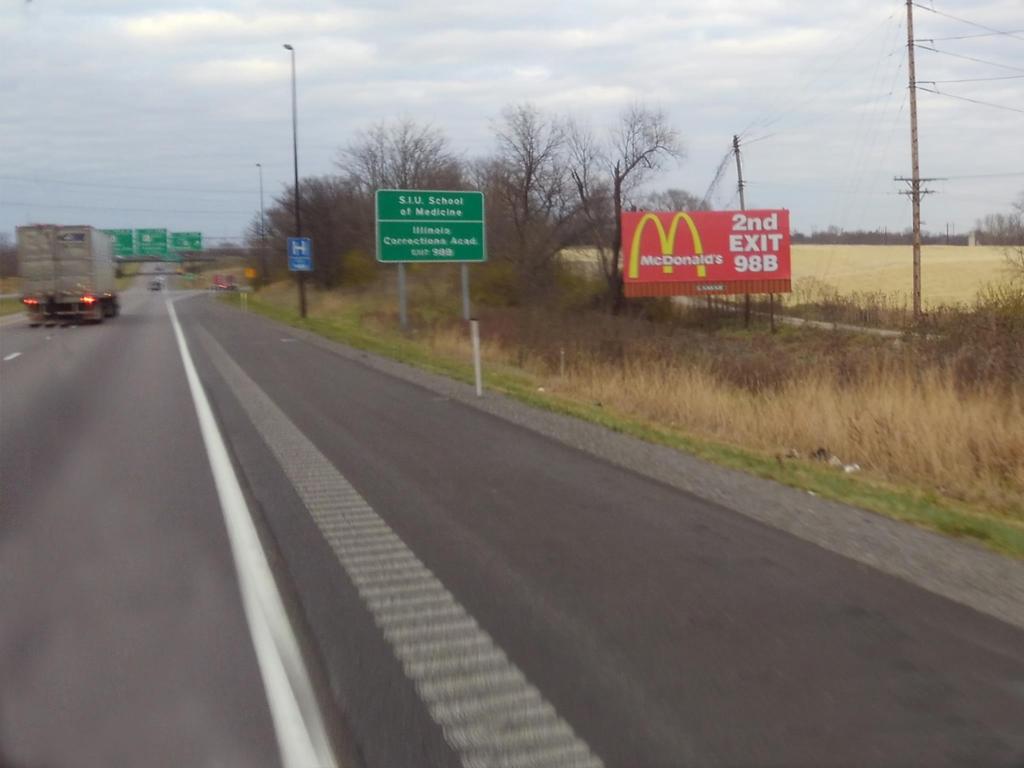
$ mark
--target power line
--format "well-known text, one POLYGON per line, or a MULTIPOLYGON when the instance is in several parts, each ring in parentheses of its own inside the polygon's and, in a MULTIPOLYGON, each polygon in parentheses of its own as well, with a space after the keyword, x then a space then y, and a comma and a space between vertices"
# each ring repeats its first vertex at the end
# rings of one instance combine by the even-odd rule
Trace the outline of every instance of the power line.
POLYGON ((48 208, 85 210, 152 213, 173 214, 206 215, 241 214, 251 214, 252 211, 231 210, 219 209, 191 210, 156 208, 135 208, 100 206, 90 206, 34 201, 14 201, 0 200, 0 205, 7 205, 16 207, 37 208, 43 209, 48 208))
POLYGON ((158 187, 130 185, 98 182, 83 182, 49 178, 27 177, 7 175, 0 175, 0 179, 11 181, 16 181, 28 183, 42 183, 59 184, 67 186, 89 187, 138 191, 177 192, 192 194, 198 193, 203 194, 248 195, 254 194, 253 190, 200 189, 192 188, 158 187))
POLYGON ((952 94, 935 89, 925 88, 919 85, 916 89, 930 93, 960 100, 976 104, 1019 113, 1024 114, 1024 109, 1002 105, 952 94))
POLYGON ((744 146, 748 145, 769 139, 777 136, 777 133, 769 133, 752 139, 748 138, 743 140, 744 146))
MULTIPOLYGON (((966 35, 948 36, 939 37, 919 38, 918 41, 929 41, 933 43, 941 41, 952 41, 981 38, 1008 34, 1005 32, 988 32, 984 33, 978 33, 966 35)), ((1024 30, 1011 30, 1007 32, 1011 35, 1016 35, 1020 33, 1024 33, 1024 30)))
POLYGON ((702 207, 707 206, 716 190, 724 175, 728 163, 732 157, 734 150, 730 147, 729 151, 724 155, 717 168, 715 174, 704 195, 701 203, 702 207))
POLYGON ((1014 172, 1006 172, 983 174, 959 175, 955 175, 942 177, 947 180, 964 180, 977 179, 1000 178, 1020 177, 1024 175, 1024 171, 1016 171, 1014 172))
POLYGON ((932 80, 918 80, 917 83, 948 84, 995 81, 1018 79, 1024 79, 1024 74, 1020 75, 1012 75, 976 78, 972 78, 936 81, 932 80))
MULTIPOLYGON (((796 98, 788 98, 782 107, 777 107, 760 118, 752 120, 739 134, 742 140, 755 127, 766 129, 789 116, 796 110, 803 108, 832 91, 829 89, 821 89, 808 98, 804 97, 820 80, 839 68, 849 55, 861 53, 868 41, 877 38, 879 32, 885 29, 894 18, 898 18, 898 10, 894 9, 887 18, 873 25, 854 41, 838 50, 836 44, 843 39, 846 29, 837 32, 825 45, 826 50, 837 51, 824 66, 814 67, 812 76, 796 88, 786 87, 785 91, 789 94, 797 94, 796 98)), ((777 104, 782 98, 782 90, 780 85, 776 90, 771 101, 777 104)))
POLYGON ((993 34, 1007 36, 1024 41, 1024 37, 1021 37, 1014 31, 999 30, 991 27, 958 17, 948 13, 915 2, 912 4, 916 7, 930 12, 986 31, 993 34))
POLYGON ((1018 72, 1024 72, 1024 68, 989 61, 965 55, 945 51, 932 47, 919 44, 915 44, 916 47, 929 51, 953 57, 972 61, 978 63, 1018 72))

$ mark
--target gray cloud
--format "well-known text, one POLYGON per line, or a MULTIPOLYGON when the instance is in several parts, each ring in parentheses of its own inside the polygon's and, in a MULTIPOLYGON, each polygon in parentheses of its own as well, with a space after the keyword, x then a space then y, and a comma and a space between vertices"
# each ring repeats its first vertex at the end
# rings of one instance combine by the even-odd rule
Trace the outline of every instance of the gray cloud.
MULTIPOLYGON (((633 100, 664 107, 687 141, 689 160, 656 181, 703 193, 735 132, 752 141, 745 151, 750 205, 790 207, 796 227, 906 227, 910 210, 892 177, 909 173, 903 4, 897 0, 652 1, 599 0, 583 3, 461 1, 444 3, 224 2, 4 2, 0 15, 0 47, 6 52, 0 78, 0 232, 26 221, 87 221, 102 226, 157 226, 202 230, 209 236, 241 234, 257 205, 256 162, 264 163, 268 191, 276 192, 291 174, 289 60, 281 45, 290 41, 297 49, 300 108, 300 166, 303 174, 332 172, 336 149, 373 121, 407 115, 442 127, 466 156, 485 154, 492 146, 489 126, 504 105, 527 100, 600 127, 633 100)), ((1024 170, 1024 115, 925 93, 920 94, 922 172, 927 176, 981 175, 1024 170)), ((926 225, 937 230, 952 222, 961 231, 986 212, 1004 209, 1024 185, 1024 175, 940 182, 925 204, 926 225)), ((1024 6, 1017 0, 949 0, 935 8, 1000 29, 1024 29, 1024 6)), ((935 42, 944 50, 1024 69, 1024 41, 1006 35, 935 42)), ((1015 74, 964 59, 920 51, 918 77, 936 81, 1015 74)), ((939 90, 1024 109, 1024 79, 941 85, 939 90)), ((918 38, 943 38, 982 31, 921 9, 917 19, 918 38)), ((729 205, 734 180, 726 179, 716 201, 729 205)))

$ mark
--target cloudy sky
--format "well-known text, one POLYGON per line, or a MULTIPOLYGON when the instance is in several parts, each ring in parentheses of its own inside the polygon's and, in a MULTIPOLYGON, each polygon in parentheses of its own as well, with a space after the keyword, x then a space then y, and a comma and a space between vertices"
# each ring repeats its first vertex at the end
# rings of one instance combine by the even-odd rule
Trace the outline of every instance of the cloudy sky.
MULTIPOLYGON (((239 236, 259 207, 257 163, 262 163, 268 201, 291 176, 291 126, 288 42, 298 51, 300 174, 331 173, 338 149, 373 122, 405 116, 446 131, 455 150, 469 159, 490 152, 494 120, 504 105, 525 102, 582 120, 600 133, 626 105, 639 102, 664 109, 685 140, 688 156, 653 182, 705 194, 735 132, 743 135, 748 207, 788 207, 795 228, 907 227, 911 209, 893 176, 910 175, 905 13, 903 0, 580 0, 464 0, 400 2, 117 0, 0 0, 0 233, 30 221, 201 230, 209 240, 239 236)), ((926 229, 963 231, 985 212, 1005 211, 1024 188, 1024 0, 923 0, 915 13, 915 36, 936 51, 918 50, 918 79, 935 93, 919 94, 922 176, 941 177, 924 203, 926 229)), ((736 207, 735 172, 730 166, 713 198, 716 208, 736 207)))

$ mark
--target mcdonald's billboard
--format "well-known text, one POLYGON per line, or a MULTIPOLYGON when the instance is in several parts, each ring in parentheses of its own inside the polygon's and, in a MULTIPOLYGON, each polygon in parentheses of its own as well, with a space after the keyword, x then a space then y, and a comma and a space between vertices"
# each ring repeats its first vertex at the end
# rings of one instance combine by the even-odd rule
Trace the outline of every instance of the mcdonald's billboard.
POLYGON ((623 259, 624 289, 627 297, 753 293, 785 293, 791 291, 791 267, 789 214, 788 210, 751 210, 743 211, 653 212, 623 212, 621 251, 623 259))

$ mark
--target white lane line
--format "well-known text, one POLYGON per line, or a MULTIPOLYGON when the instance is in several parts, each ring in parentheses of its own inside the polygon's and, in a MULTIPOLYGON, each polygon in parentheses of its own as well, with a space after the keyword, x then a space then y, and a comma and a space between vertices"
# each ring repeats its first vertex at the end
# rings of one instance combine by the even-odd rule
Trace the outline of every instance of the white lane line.
POLYGON ((15 359, 20 356, 21 356, 21 352, 15 352, 7 355, 3 357, 3 361, 6 362, 11 361, 15 359))
POLYGON ((240 368, 206 330, 199 329, 198 336, 213 363, 276 458, 356 588, 431 715, 465 768, 602 768, 603 763, 467 611, 265 392, 240 368))
POLYGON ((337 768, 336 763, 307 671, 249 510, 204 390, 197 374, 172 302, 169 298, 166 303, 196 411, 230 541, 243 599, 243 604, 266 693, 284 768, 337 768))

